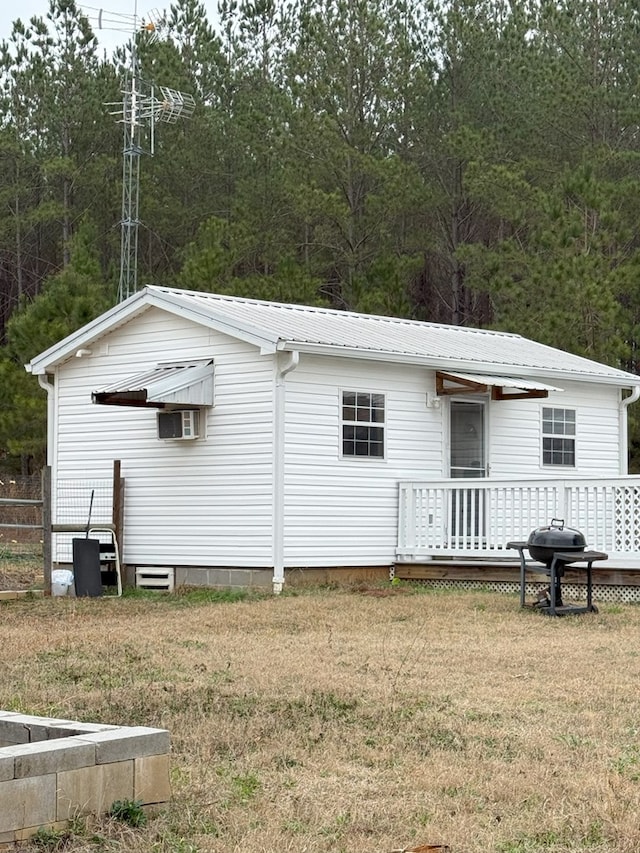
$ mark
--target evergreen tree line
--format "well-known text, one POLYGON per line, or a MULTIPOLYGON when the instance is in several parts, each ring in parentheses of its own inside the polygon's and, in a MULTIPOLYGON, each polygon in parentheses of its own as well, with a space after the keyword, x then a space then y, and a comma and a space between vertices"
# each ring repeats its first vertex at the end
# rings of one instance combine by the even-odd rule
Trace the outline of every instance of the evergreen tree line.
MULTIPOLYGON (((520 332, 537 340, 635 371, 640 332, 640 236, 640 12, 636 0, 340 0, 221 0, 213 24, 199 0, 179 0, 168 9, 160 39, 141 29, 134 37, 142 80, 193 94, 197 105, 192 119, 156 128, 154 156, 141 156, 138 282, 158 284, 520 332)), ((90 21, 74 0, 51 0, 46 18, 14 23, 10 37, 0 45, 0 396, 0 446, 10 458, 42 462, 44 442, 44 394, 22 366, 27 360, 115 303, 119 283, 124 130, 116 115, 130 65, 131 43, 108 57, 100 48, 90 21)))

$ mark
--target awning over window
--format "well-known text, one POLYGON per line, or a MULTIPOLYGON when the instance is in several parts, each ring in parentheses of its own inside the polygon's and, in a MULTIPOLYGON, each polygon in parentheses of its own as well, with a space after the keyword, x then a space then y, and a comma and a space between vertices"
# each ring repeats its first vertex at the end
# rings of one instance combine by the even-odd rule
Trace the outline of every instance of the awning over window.
POLYGON ((436 371, 436 391, 439 396, 469 393, 486 393, 490 391, 492 400, 503 400, 547 397, 550 391, 562 391, 562 389, 536 381, 516 377, 494 376, 436 371))
POLYGON ((214 365, 210 358, 187 361, 160 363, 153 369, 129 377, 103 389, 92 393, 92 401, 98 404, 143 407, 162 408, 173 405, 212 406, 214 390, 214 365))

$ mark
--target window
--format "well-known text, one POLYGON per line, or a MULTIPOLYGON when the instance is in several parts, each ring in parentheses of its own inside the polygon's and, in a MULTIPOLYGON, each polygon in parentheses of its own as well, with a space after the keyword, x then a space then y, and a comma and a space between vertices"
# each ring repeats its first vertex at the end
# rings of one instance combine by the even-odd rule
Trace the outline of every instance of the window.
POLYGON ((542 433, 543 451, 542 460, 544 465, 575 466, 575 445, 576 423, 575 411, 570 409, 542 407, 542 433))
POLYGON ((344 456, 357 457, 384 458, 384 433, 385 399, 383 394, 379 394, 359 392, 342 392, 342 451, 344 456))

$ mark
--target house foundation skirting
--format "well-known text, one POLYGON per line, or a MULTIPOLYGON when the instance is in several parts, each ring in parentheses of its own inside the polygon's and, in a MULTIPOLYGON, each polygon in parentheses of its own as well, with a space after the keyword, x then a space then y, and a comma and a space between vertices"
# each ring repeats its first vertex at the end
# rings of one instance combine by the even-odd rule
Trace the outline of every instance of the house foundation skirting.
MULTIPOLYGON (((273 568, 264 569, 229 567, 175 567, 174 578, 175 587, 186 586, 204 586, 222 588, 250 588, 268 591, 272 590, 273 568)), ((371 582, 388 580, 390 575, 389 565, 376 567, 358 567, 292 568, 285 569, 285 587, 312 586, 326 584, 349 584, 367 581, 371 582)))
MULTIPOLYGON (((153 566, 141 564, 123 566, 123 582, 126 586, 158 590, 167 592, 186 587, 208 587, 222 589, 249 589, 273 591, 273 568, 218 567, 196 566, 153 566)), ((285 569, 285 587, 350 584, 386 581, 390 580, 390 565, 377 566, 347 567, 300 567, 285 569)), ((74 569, 71 564, 59 563, 56 568, 74 569)))
POLYGON ((227 589, 249 588, 270 591, 272 587, 273 569, 262 569, 227 567, 176 567, 174 578, 175 588, 184 587, 209 587, 227 589))
POLYGON ((285 586, 295 587, 325 585, 348 585, 367 582, 373 582, 388 581, 390 577, 390 570, 388 566, 359 567, 293 568, 285 569, 285 586))
MULTIPOLYGON (((398 563, 392 568, 392 577, 421 584, 437 589, 467 589, 488 590, 511 594, 520 594, 519 565, 500 565, 458 564, 448 563, 412 564, 398 563)), ((593 567, 593 593, 594 603, 640 603, 640 571, 623 570, 612 568, 593 567)), ((570 600, 579 601, 586 600, 586 586, 584 572, 573 571, 567 566, 562 582, 563 596, 570 600)), ((544 574, 527 573, 526 596, 535 597, 536 593, 549 585, 549 578, 544 574)))
MULTIPOLYGON (((173 572, 174 588, 186 587, 247 588, 272 591, 273 568, 207 567, 192 567, 178 566, 166 571, 173 572)), ((349 584, 368 581, 372 582, 389 580, 390 574, 389 565, 375 567, 357 567, 291 568, 285 569, 285 587, 315 586, 325 584, 349 584)), ((136 571, 138 575, 145 575, 145 567, 138 567, 136 571)))

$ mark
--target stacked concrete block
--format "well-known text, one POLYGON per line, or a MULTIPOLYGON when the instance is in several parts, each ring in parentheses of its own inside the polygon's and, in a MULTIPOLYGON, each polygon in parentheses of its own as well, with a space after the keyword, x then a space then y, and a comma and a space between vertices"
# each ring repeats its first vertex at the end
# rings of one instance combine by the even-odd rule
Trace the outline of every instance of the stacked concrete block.
POLYGON ((169 765, 170 734, 165 730, 143 727, 126 727, 91 724, 30 716, 0 711, 0 850, 5 850, 36 833, 42 827, 57 829, 66 827, 69 820, 78 816, 105 814, 116 800, 137 801, 148 810, 161 807, 170 800, 169 765))
POLYGON ((27 598, 40 598, 44 596, 44 590, 0 590, 0 601, 13 600, 27 598))

